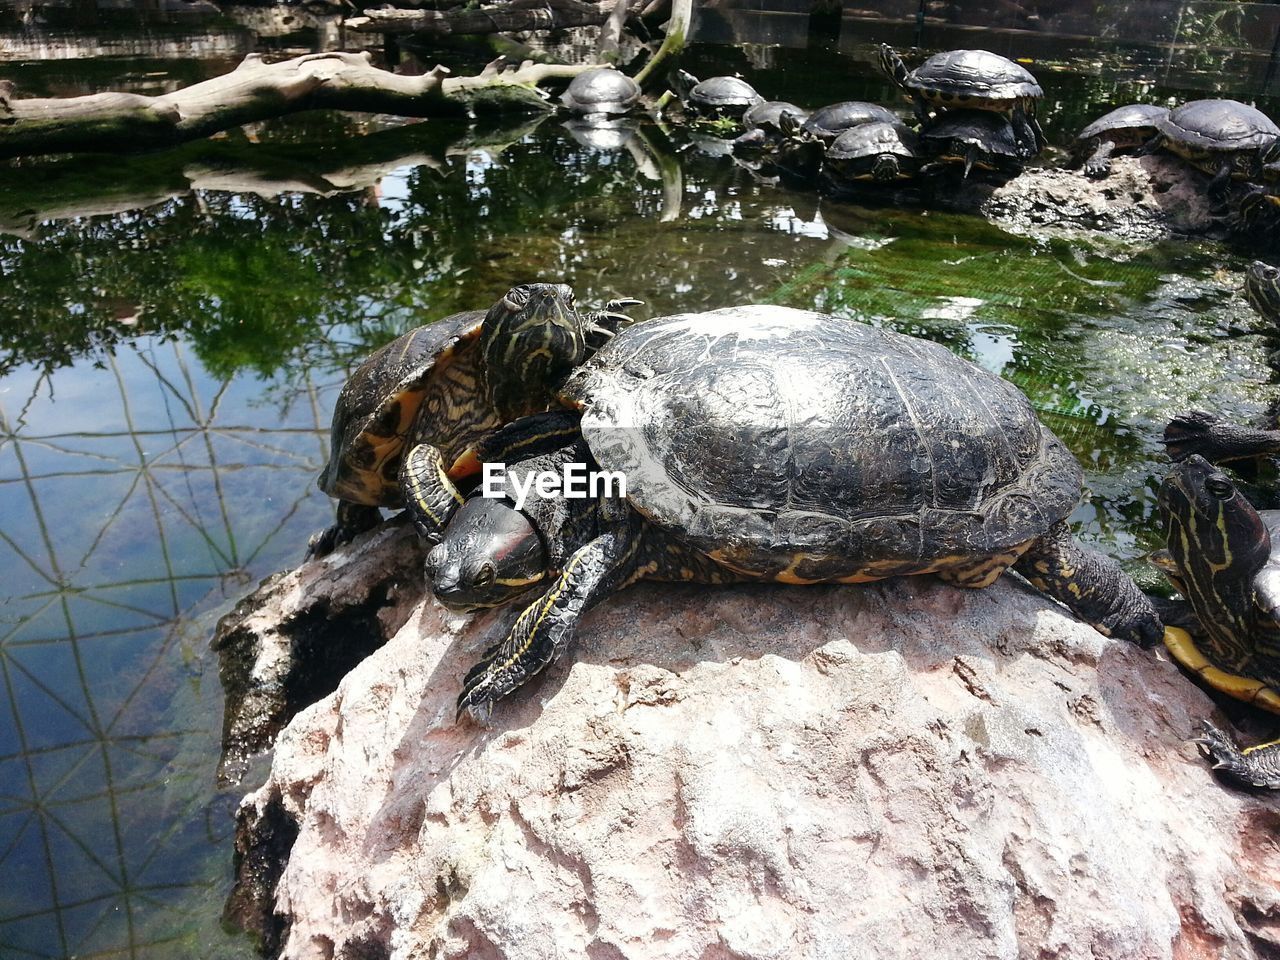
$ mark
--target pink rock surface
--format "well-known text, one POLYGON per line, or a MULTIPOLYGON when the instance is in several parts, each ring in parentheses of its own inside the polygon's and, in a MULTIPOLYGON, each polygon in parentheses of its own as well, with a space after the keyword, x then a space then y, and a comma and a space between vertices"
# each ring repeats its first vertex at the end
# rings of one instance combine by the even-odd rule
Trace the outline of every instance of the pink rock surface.
POLYGON ((300 827, 275 897, 288 958, 542 958, 1171 958, 1275 956, 1280 947, 1280 817, 1276 799, 1217 784, 1187 738, 1214 706, 1166 660, 1098 635, 1011 576, 987 591, 968 592, 921 577, 855 588, 641 586, 613 598, 588 616, 572 654, 496 708, 490 728, 452 721, 460 677, 501 628, 502 614, 459 618, 426 601, 392 639, 349 674, 335 693, 298 715, 280 737, 268 783, 245 800, 247 814, 285 811, 300 827))

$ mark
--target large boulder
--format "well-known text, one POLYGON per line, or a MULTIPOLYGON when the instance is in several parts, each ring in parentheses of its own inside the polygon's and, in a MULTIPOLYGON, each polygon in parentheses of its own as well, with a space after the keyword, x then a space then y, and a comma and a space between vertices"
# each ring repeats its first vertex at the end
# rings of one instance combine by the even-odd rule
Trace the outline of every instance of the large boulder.
POLYGON ((496 708, 489 728, 453 720, 460 678, 512 614, 460 617, 425 600, 393 638, 352 671, 333 694, 296 716, 279 738, 269 779, 241 808, 242 907, 256 894, 270 948, 295 958, 919 958, 1264 958, 1280 953, 1280 817, 1273 796, 1246 793, 1218 783, 1187 739, 1214 705, 1156 653, 1107 640, 1010 575, 989 590, 970 592, 921 577, 858 587, 700 587, 645 584, 614 597, 587 617, 573 653, 496 708))

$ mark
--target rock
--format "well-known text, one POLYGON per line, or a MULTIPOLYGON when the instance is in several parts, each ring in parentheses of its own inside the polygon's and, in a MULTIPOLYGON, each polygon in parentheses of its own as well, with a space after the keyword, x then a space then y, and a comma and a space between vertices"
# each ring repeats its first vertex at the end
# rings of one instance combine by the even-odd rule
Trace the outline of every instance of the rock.
POLYGON ((411 525, 398 519, 369 532, 326 557, 270 577, 218 622, 212 644, 219 657, 219 674, 225 696, 222 753, 217 775, 220 785, 239 783, 251 758, 271 746, 277 733, 299 710, 333 691, 348 671, 400 629, 424 594, 424 548, 411 525))
MULTIPOLYGON (((925 576, 857 587, 709 587, 644 583, 608 600, 585 619, 574 652, 496 708, 489 728, 452 720, 461 677, 516 611, 491 613, 473 620, 424 601, 394 637, 350 672, 335 692, 297 715, 280 736, 269 780, 241 806, 241 864, 265 871, 254 849, 285 844, 297 830, 274 896, 281 955, 292 958, 1057 958, 1273 957, 1280 951, 1280 851, 1275 797, 1229 790, 1185 742, 1212 702, 1156 654, 1101 637, 1010 574, 986 591, 962 591, 925 576), (284 842, 263 825, 283 824, 284 842)), ((254 916, 253 903, 240 902, 239 916, 254 916)))
POLYGON ((1206 178, 1174 156, 1158 155, 1113 158, 1111 175, 1094 181, 1077 170, 1032 168, 991 193, 978 207, 983 215, 1000 224, 1026 230, 1049 227, 1072 231, 1102 231, 1122 240, 1149 241, 1176 235, 1207 233, 1216 227, 1206 192, 1206 178))

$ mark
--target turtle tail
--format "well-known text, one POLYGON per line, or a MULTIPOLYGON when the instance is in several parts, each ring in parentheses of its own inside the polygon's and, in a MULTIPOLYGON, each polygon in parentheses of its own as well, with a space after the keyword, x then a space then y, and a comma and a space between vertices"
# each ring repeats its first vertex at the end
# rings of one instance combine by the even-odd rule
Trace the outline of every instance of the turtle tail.
POLYGON ((908 71, 902 59, 891 46, 882 43, 878 49, 878 62, 885 75, 897 86, 905 89, 905 83, 908 71))

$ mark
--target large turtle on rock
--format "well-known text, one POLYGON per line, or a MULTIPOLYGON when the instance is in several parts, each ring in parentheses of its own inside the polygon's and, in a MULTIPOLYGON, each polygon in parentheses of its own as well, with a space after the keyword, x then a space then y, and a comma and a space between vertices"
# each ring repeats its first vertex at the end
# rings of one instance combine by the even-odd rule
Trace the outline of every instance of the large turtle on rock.
MULTIPOLYGON (((1224 473, 1200 456, 1194 455, 1175 465, 1159 492, 1159 505, 1166 529, 1168 556, 1161 565, 1194 612, 1200 628, 1195 635, 1175 625, 1166 628, 1165 644, 1176 661, 1216 690, 1274 713, 1280 713, 1280 556, 1275 553, 1276 540, 1280 537, 1280 511, 1257 511, 1224 473)), ((1251 785, 1280 790, 1280 741, 1241 750, 1228 735, 1205 720, 1202 743, 1217 767, 1251 785)))
POLYGON ((498 605, 537 586, 543 591, 465 680, 458 708, 481 714, 564 652, 585 610, 639 579, 701 582, 770 581, 788 584, 851 583, 930 572, 962 587, 985 588, 1011 566, 1104 633, 1149 645, 1161 638, 1161 625, 1148 600, 1114 562, 1075 543, 1066 521, 1081 497, 1081 467, 1013 385, 929 342, 843 318, 781 307, 752 305, 658 319, 625 329, 569 378, 560 396, 565 409, 513 422, 489 442, 486 459, 507 463, 507 498, 473 497, 461 507, 428 559, 428 578, 442 603, 461 608, 498 605), (562 472, 569 463, 625 475, 625 493, 580 499, 512 493, 545 471, 562 472))
POLYGON ((1264 157, 1273 155, 1280 133, 1280 128, 1266 115, 1252 106, 1233 100, 1215 99, 1193 101, 1183 104, 1157 122, 1161 146, 1213 177, 1210 186, 1211 195, 1222 194, 1231 179, 1244 180, 1261 177, 1266 164, 1264 157))
POLYGON ((1128 104, 1112 110, 1084 127, 1077 136, 1072 152, 1073 164, 1082 167, 1085 175, 1091 178, 1104 178, 1110 173, 1111 158, 1115 152, 1139 149, 1151 142, 1158 134, 1157 124, 1168 117, 1169 108, 1148 104, 1128 104))
POLYGON ((462 312, 410 331, 372 354, 347 380, 334 407, 329 460, 318 478, 319 489, 339 500, 335 525, 312 537, 307 556, 320 557, 380 522, 380 508, 408 507, 421 531, 431 536, 443 526, 462 497, 442 479, 444 466, 481 437, 510 420, 546 409, 570 370, 583 361, 628 318, 616 312, 640 301, 612 300, 603 313, 579 313, 569 285, 536 283, 516 286, 486 311, 462 312))

